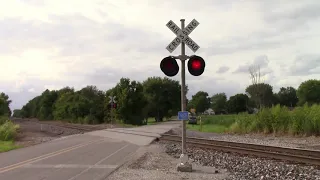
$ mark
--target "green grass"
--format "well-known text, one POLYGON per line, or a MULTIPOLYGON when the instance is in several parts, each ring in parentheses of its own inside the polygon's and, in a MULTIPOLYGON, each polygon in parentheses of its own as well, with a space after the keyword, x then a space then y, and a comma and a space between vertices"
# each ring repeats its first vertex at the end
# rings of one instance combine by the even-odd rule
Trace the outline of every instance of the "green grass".
POLYGON ((20 148, 20 146, 14 145, 16 144, 12 141, 0 141, 0 153, 3 152, 9 151, 15 149, 20 148))
POLYGON ((237 117, 237 115, 203 115, 201 116, 202 124, 211 124, 220 125, 228 127, 232 125, 235 121, 237 117))
POLYGON ((157 124, 155 120, 155 118, 148 118, 147 125, 152 125, 157 124))
POLYGON ((202 126, 202 131, 200 127, 200 122, 198 118, 198 123, 197 125, 187 124, 187 129, 191 130, 204 132, 221 133, 227 132, 233 123, 235 122, 236 118, 237 115, 203 115, 201 116, 202 126))
MULTIPOLYGON (((228 129, 228 127, 223 125, 211 124, 206 124, 202 125, 202 131, 200 132, 204 132, 219 133, 223 133, 227 131, 228 129)), ((200 125, 198 123, 197 125, 187 124, 187 129, 195 131, 200 131, 201 129, 200 125)))

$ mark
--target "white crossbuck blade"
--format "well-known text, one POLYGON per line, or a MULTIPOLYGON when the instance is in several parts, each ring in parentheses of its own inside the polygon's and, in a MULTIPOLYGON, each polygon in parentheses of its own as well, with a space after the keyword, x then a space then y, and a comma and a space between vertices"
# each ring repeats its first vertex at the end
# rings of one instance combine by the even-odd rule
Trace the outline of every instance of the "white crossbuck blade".
POLYGON ((183 42, 195 53, 200 47, 189 37, 188 36, 199 24, 199 22, 194 19, 182 30, 171 20, 165 25, 174 33, 178 36, 165 48, 171 53, 183 42))
POLYGON ((116 99, 115 101, 116 97, 117 96, 109 96, 110 100, 109 103, 113 103, 111 102, 116 103, 116 99))

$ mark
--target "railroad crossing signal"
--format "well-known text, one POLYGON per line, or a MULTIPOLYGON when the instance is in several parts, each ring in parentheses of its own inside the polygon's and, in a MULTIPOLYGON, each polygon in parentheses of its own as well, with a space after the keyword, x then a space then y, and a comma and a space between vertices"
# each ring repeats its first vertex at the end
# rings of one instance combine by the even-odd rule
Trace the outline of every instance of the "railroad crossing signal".
POLYGON ((117 106, 116 102, 118 102, 114 99, 116 99, 116 96, 109 96, 110 100, 109 101, 111 108, 116 108, 117 106))
MULTIPOLYGON (((203 58, 199 56, 194 55, 190 56, 191 57, 185 55, 185 53, 183 53, 179 56, 170 56, 166 57, 161 61, 160 66, 161 71, 167 76, 171 77, 176 75, 179 71, 179 67, 177 63, 176 59, 180 59, 182 61, 189 59, 188 64, 188 70, 191 75, 195 76, 199 76, 204 73, 205 66, 205 62, 203 58)), ((189 36, 192 31, 200 24, 197 20, 193 19, 186 27, 182 29, 177 26, 171 19, 166 25, 177 37, 165 48, 171 53, 182 43, 186 44, 193 52, 195 52, 200 48, 198 44, 193 41, 189 36)))

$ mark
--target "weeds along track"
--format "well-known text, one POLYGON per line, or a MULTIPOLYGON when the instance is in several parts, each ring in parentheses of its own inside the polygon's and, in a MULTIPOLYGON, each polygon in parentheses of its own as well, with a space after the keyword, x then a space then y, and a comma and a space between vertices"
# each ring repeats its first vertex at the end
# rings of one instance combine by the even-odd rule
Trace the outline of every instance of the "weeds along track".
MULTIPOLYGON (((197 138, 187 137, 186 140, 188 146, 193 146, 197 147, 217 150, 227 152, 237 153, 241 154, 250 155, 261 157, 274 159, 306 164, 320 166, 320 151, 295 148, 291 148, 272 146, 244 143, 232 142, 228 141, 212 140, 201 138, 197 138)), ((176 142, 181 142, 181 136, 167 134, 163 134, 160 139, 161 140, 176 142)))

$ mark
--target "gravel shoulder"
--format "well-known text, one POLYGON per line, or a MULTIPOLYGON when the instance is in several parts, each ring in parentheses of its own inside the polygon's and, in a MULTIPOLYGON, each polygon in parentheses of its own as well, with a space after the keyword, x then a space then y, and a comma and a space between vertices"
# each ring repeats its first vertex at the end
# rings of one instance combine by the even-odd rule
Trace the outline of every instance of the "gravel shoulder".
MULTIPOLYGON (((176 170, 176 166, 178 163, 178 159, 168 155, 165 151, 165 145, 157 143, 146 147, 139 149, 128 162, 121 167, 117 170, 112 173, 107 179, 110 180, 165 180, 201 180, 220 180, 225 179, 229 174, 222 170, 215 174, 200 172, 193 172, 189 173, 183 172, 179 172, 176 170)), ((203 168, 200 165, 198 168, 199 169, 203 168)), ((215 168, 211 168, 211 169, 215 170, 215 168)))
MULTIPOLYGON (((205 138, 209 139, 220 140, 236 142, 249 143, 265 145, 276 146, 284 147, 301 148, 319 150, 320 150, 320 137, 311 136, 309 137, 301 137, 283 136, 279 136, 260 134, 247 134, 243 135, 231 134, 207 133, 187 130, 187 136, 190 137, 194 137, 205 138)), ((177 128, 173 129, 169 132, 170 134, 181 135, 181 128, 177 128)))

